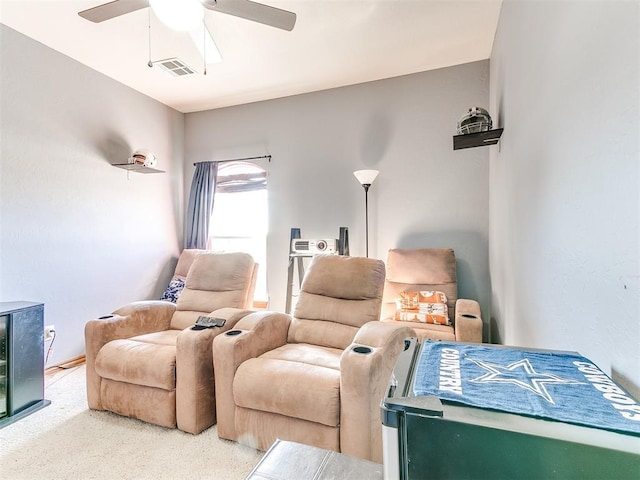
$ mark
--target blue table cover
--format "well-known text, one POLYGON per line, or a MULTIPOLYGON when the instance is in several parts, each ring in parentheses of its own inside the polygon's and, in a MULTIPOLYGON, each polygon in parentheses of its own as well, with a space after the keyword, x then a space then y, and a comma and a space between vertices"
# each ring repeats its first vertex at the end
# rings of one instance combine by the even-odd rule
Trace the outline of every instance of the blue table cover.
POLYGON ((435 341, 425 341, 418 363, 413 389, 415 395, 435 395, 441 399, 466 405, 628 433, 640 436, 640 404, 588 359, 577 354, 527 350, 435 341))

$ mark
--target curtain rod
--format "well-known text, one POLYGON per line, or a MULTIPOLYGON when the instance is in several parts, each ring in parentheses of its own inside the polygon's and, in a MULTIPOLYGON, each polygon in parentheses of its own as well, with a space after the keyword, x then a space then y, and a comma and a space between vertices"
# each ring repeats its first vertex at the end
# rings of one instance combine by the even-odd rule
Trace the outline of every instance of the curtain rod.
MULTIPOLYGON (((264 155, 266 156, 262 156, 250 157, 233 159, 219 160, 218 160, 214 162, 220 163, 226 162, 237 161, 255 160, 260 159, 268 159, 269 163, 271 160, 272 155, 264 155)), ((193 164, 194 166, 200 163, 209 163, 213 162, 215 161, 202 161, 204 162, 197 162, 193 164)))

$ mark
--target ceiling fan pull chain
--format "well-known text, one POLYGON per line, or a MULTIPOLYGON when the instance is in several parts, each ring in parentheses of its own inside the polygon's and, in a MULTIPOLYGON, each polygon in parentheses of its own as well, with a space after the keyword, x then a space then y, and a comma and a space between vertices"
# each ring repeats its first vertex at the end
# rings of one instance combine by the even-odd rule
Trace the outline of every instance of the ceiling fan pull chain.
POLYGON ((151 10, 149 7, 148 12, 148 50, 149 52, 148 67, 152 68, 153 66, 152 62, 151 43, 151 10))

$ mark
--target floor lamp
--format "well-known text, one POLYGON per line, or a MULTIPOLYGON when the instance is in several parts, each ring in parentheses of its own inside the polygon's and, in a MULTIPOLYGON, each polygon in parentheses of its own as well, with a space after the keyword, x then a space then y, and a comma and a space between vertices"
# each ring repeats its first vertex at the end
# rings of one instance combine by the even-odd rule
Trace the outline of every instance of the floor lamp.
POLYGON ((366 243, 366 257, 368 258, 368 215, 368 190, 371 185, 377 176, 379 172, 378 170, 359 170, 354 172, 353 171, 354 175, 363 187, 365 191, 365 221, 366 243))

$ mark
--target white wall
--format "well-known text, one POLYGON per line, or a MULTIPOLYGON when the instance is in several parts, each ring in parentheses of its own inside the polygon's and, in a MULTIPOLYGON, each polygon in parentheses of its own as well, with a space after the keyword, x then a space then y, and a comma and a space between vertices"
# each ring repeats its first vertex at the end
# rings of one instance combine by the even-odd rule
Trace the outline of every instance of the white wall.
POLYGON ((636 397, 640 397, 640 172, 639 123, 640 6, 639 2, 506 1, 503 6, 491 60, 491 111, 498 113, 498 124, 505 129, 499 148, 491 150, 490 251, 493 297, 494 335, 506 344, 578 351, 609 372, 636 397))
POLYGON ((179 250, 178 232, 182 231, 182 197, 183 115, 68 58, 0 24, 2 69, 0 75, 1 113, 0 188, 0 301, 36 301, 45 303, 45 324, 55 324, 57 333, 50 365, 84 354, 84 325, 87 320, 105 314, 130 301, 157 298, 167 284, 179 250), (168 173, 153 175, 131 174, 113 167, 112 163, 125 162, 133 149, 150 147, 159 157, 158 167, 168 173))
POLYGON ((353 175, 354 169, 373 168, 381 171, 369 192, 370 256, 385 259, 388 248, 453 247, 457 255, 460 295, 480 301, 486 316, 489 310, 490 288, 488 269, 488 148, 453 151, 452 140, 456 123, 470 106, 486 106, 489 99, 488 61, 484 61, 445 69, 270 101, 185 115, 185 180, 192 178, 193 162, 272 154, 272 162, 267 164, 269 201, 268 276, 271 309, 282 310, 285 305, 290 228, 301 227, 303 238, 337 238, 341 226, 349 227, 351 255, 364 255, 364 191, 353 175))

